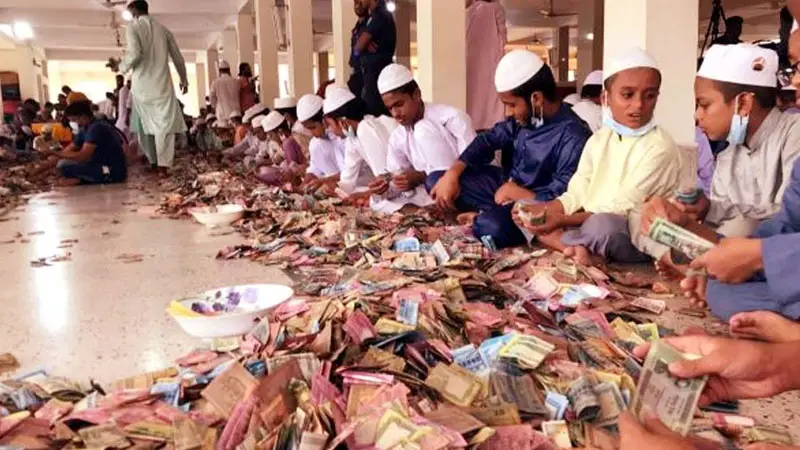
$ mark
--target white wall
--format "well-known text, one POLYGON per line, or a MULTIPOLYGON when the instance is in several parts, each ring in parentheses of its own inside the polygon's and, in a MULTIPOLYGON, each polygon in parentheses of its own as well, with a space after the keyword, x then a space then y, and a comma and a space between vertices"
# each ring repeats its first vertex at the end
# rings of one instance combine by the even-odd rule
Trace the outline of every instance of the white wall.
POLYGON ((35 58, 38 64, 43 64, 43 53, 34 48, 23 45, 18 45, 4 36, 0 36, 0 71, 8 71, 17 73, 19 77, 19 81, 22 99, 33 98, 39 101, 47 100, 40 95, 39 76, 42 76, 42 82, 48 82, 41 68, 32 64, 35 58))
MULTIPOLYGON (((99 102, 105 99, 105 92, 113 92, 115 85, 115 75, 110 69, 105 67, 106 61, 49 60, 48 64, 50 97, 56 99, 63 85, 69 85, 73 90, 84 93, 94 102, 99 102)), ((179 95, 179 100, 185 104, 185 113, 195 116, 199 113, 198 96, 196 82, 196 64, 188 61, 186 65, 189 82, 189 92, 185 95, 179 95)), ((176 91, 178 94, 179 77, 171 66, 172 76, 176 91)))

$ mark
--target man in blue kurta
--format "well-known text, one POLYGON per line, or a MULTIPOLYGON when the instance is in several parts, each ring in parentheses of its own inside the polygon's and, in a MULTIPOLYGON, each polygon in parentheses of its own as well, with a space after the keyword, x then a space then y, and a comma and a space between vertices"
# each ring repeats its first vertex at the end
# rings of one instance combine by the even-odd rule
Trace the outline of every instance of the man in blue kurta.
POLYGON ((476 138, 461 155, 459 159, 449 170, 430 174, 425 185, 439 206, 464 212, 480 212, 473 223, 473 234, 479 239, 489 236, 498 249, 526 244, 527 239, 512 220, 511 211, 515 202, 523 200, 545 202, 556 198, 563 193, 576 169, 586 142, 591 135, 590 129, 570 108, 559 101, 556 92, 556 84, 551 70, 538 56, 528 50, 514 50, 503 57, 496 70, 495 85, 505 106, 507 118, 476 138), (496 150, 501 150, 501 167, 492 166, 496 150))

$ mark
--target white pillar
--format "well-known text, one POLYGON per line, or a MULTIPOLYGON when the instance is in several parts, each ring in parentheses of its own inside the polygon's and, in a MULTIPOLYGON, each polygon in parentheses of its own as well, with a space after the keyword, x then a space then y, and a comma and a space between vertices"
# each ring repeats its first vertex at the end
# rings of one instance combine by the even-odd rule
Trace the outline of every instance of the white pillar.
POLYGON ((288 0, 289 11, 287 20, 289 32, 289 71, 290 77, 289 90, 293 96, 298 97, 313 92, 313 72, 314 44, 312 24, 312 0, 288 0))
POLYGON ((564 26, 553 29, 553 47, 555 51, 553 53, 556 59, 555 61, 551 61, 551 67, 554 72, 554 76, 557 82, 564 83, 568 81, 569 63, 569 43, 570 45, 569 30, 570 30, 568 26, 564 26))
POLYGON ((196 84, 197 88, 198 108, 203 108, 205 105, 205 97, 208 95, 207 92, 208 89, 206 79, 206 64, 201 62, 196 62, 196 84))
POLYGON ((257 39, 259 52, 258 53, 260 96, 261 103, 272 107, 273 99, 279 96, 278 59, 278 52, 276 39, 275 26, 273 20, 273 11, 275 7, 275 0, 254 0, 257 39))
POLYGON ((699 0, 606 0, 604 15, 604 66, 608 65, 610 59, 621 50, 637 45, 652 55, 661 68, 662 84, 656 111, 656 119, 661 126, 667 129, 677 143, 684 145, 693 144, 695 135, 694 116, 695 103, 694 90, 698 33, 699 0))
POLYGON ((345 86, 350 76, 350 71, 349 62, 351 51, 351 36, 352 30, 356 23, 357 19, 353 9, 353 1, 349 0, 332 0, 333 46, 335 57, 335 79, 337 84, 345 86))
POLYGON ((394 16, 396 27, 396 62, 407 67, 411 67, 411 25, 414 12, 414 7, 409 0, 398 0, 396 3, 396 8, 394 16))
POLYGON ((417 33, 419 74, 418 79, 424 99, 432 102, 448 104, 466 111, 466 22, 464 2, 452 0, 417 0, 417 33))
POLYGON ((231 65, 232 69, 237 63, 239 54, 238 53, 238 38, 236 30, 232 28, 223 30, 223 59, 231 65))
MULTIPOLYGON (((217 79, 218 75, 218 70, 219 54, 216 49, 210 49, 206 51, 207 64, 206 68, 207 72, 207 82, 209 86, 217 79)), ((205 106, 205 101, 200 104, 205 106)))
MULTIPOLYGON (((254 62, 255 48, 253 15, 246 13, 240 13, 237 18, 237 25, 236 29, 237 35, 238 63, 248 63, 252 69, 254 62)), ((234 61, 229 61, 232 66, 234 65, 234 61)), ((237 72, 235 69, 233 72, 237 72)))
POLYGON ((578 64, 578 69, 576 75, 576 80, 579 91, 582 87, 583 80, 591 71, 601 69, 603 65, 603 46, 604 38, 603 28, 604 20, 604 0, 582 0, 579 4, 578 29, 578 50, 577 54, 578 64))

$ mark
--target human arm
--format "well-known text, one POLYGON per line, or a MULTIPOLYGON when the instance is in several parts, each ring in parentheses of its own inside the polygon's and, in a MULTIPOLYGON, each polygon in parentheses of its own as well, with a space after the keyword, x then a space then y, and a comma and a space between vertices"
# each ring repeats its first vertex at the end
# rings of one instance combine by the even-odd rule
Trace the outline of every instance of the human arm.
POLYGON ((800 158, 794 161, 791 176, 783 195, 780 211, 774 217, 763 222, 755 232, 754 237, 766 238, 777 234, 790 233, 799 231, 794 224, 800 224, 800 158))
POLYGON ((182 55, 179 47, 172 33, 167 30, 167 35, 168 51, 178 74, 180 79, 180 86, 182 94, 187 94, 189 85, 185 61, 182 55))
POLYGON ((143 53, 140 40, 135 28, 135 23, 130 23, 126 28, 126 45, 125 54, 123 59, 119 66, 119 73, 124 74, 135 69, 141 62, 143 57, 143 53))
POLYGON ((692 437, 683 437, 669 429, 657 418, 648 418, 641 423, 628 411, 624 411, 619 418, 620 450, 638 450, 642 449, 655 450, 699 450, 699 447, 695 447, 692 437))
POLYGON ((459 175, 468 166, 478 167, 488 165, 494 160, 496 150, 513 147, 515 133, 518 126, 512 119, 498 123, 491 129, 478 135, 464 150, 461 154, 459 160, 463 165, 456 164, 453 168, 460 167, 459 175))
POLYGON ((82 146, 74 151, 69 151, 71 152, 64 151, 58 154, 59 157, 65 159, 83 163, 88 162, 92 157, 96 149, 96 144, 92 143, 87 139, 82 145, 82 146))
POLYGON ((533 189, 537 201, 549 201, 557 198, 565 192, 569 184, 577 169, 582 154, 587 142, 591 135, 589 131, 583 127, 576 126, 567 130, 561 140, 551 182, 545 186, 537 187, 533 189))
POLYGON ((712 229, 696 220, 696 218, 682 210, 683 205, 679 204, 660 196, 655 196, 648 200, 644 205, 642 209, 641 226, 642 233, 649 234, 651 226, 656 218, 662 218, 699 236, 713 243, 717 243, 720 239, 719 235, 712 229))
POLYGON ((471 143, 475 141, 477 135, 472 124, 471 118, 467 114, 460 110, 456 110, 455 113, 444 124, 445 129, 451 133, 456 138, 458 153, 460 156, 471 143))
POLYGON ((362 164, 365 164, 365 160, 356 147, 355 143, 349 142, 346 144, 344 169, 340 174, 339 186, 345 193, 350 194, 354 193, 356 188, 359 174, 362 164))

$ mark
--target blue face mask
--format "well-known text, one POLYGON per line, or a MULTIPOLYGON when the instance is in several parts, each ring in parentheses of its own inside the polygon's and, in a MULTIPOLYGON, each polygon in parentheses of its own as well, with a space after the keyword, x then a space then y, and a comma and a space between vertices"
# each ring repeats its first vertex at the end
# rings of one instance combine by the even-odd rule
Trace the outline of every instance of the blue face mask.
MULTIPOLYGON (((742 116, 736 112, 735 112, 732 118, 729 134, 726 139, 731 146, 738 145, 743 145, 745 142, 747 130, 749 123, 749 116, 742 116)), ((735 106, 738 110, 739 100, 738 94, 734 101, 735 106)))
POLYGON ((603 125, 608 127, 621 136, 626 137, 642 137, 656 127, 655 121, 652 119, 642 127, 635 129, 630 128, 616 121, 613 116, 609 106, 603 104, 602 113, 603 125))

